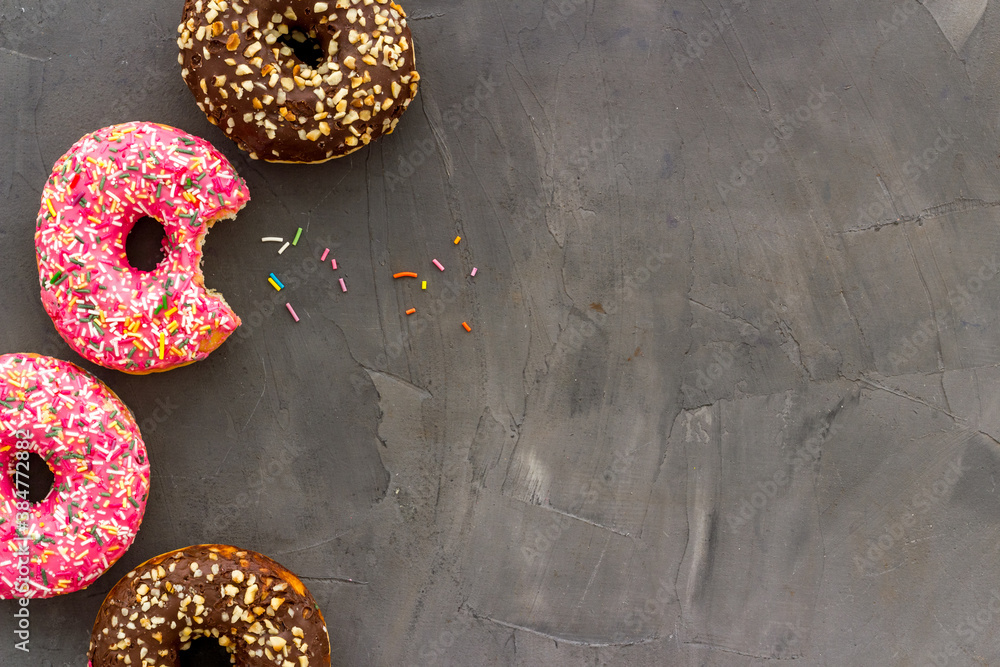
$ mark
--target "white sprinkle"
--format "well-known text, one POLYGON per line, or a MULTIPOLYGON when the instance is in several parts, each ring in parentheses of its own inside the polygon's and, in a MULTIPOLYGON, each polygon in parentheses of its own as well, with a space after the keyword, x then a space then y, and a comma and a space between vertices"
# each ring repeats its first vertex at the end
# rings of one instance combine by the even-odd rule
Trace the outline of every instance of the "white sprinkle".
POLYGON ((280 243, 283 242, 283 238, 279 237, 264 237, 260 240, 263 242, 276 242, 280 243))
POLYGON ((284 244, 278 252, 279 255, 283 253, 290 245, 290 242, 285 242, 284 244))

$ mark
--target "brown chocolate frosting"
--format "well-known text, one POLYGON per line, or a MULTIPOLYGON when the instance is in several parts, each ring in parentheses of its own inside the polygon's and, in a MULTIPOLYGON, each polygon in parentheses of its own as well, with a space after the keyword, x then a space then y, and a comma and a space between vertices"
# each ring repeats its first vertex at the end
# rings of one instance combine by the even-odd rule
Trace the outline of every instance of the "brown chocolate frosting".
POLYGON ((254 159, 277 162, 316 163, 347 155, 394 129, 399 117, 416 95, 419 78, 411 35, 402 7, 387 0, 261 0, 242 2, 235 0, 186 0, 178 41, 182 74, 203 112, 254 159), (283 40, 296 33, 320 45, 323 60, 315 67, 301 61, 283 40))
POLYGON ((100 609, 92 633, 89 655, 92 667, 176 667, 179 663, 178 653, 198 637, 215 637, 234 657, 239 667, 329 667, 330 645, 325 622, 314 598, 296 576, 261 554, 224 545, 197 545, 158 556, 133 569, 112 588, 100 609))

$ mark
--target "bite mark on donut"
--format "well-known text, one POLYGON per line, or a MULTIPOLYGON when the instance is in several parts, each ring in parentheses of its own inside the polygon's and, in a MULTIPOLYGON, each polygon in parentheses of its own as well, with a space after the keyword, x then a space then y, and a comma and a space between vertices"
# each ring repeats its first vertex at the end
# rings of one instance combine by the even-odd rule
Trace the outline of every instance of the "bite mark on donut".
POLYGON ((219 293, 210 293, 204 285, 202 248, 209 226, 221 219, 231 219, 250 200, 245 184, 225 158, 205 141, 170 127, 148 123, 126 123, 97 131, 81 139, 57 163, 43 191, 35 236, 42 302, 63 337, 74 350, 97 364, 134 374, 148 374, 182 366, 201 359, 219 346, 241 322, 219 293), (123 239, 136 219, 145 215, 161 220, 169 240, 166 258, 151 272, 140 272, 129 266, 123 239))

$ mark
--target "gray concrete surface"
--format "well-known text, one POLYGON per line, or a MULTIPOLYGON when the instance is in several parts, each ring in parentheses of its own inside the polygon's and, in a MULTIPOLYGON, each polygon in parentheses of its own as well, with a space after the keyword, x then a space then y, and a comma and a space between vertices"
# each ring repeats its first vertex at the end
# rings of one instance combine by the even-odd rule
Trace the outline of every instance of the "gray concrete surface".
POLYGON ((56 337, 38 299, 31 231, 42 185, 54 161, 82 134, 113 122, 142 119, 172 124, 212 140, 248 180, 253 200, 236 221, 216 226, 207 242, 206 272, 248 324, 206 362, 156 377, 131 377, 95 368, 142 420, 154 470, 147 519, 130 553, 89 591, 33 604, 30 657, 0 639, 2 665, 80 665, 94 614, 113 582, 146 557, 199 541, 229 542, 267 553, 304 577, 328 618, 336 665, 764 665, 989 665, 1000 661, 1000 574, 997 570, 1000 460, 1000 230, 1000 99, 1000 6, 987 0, 834 2, 756 0, 408 2, 423 88, 395 134, 340 162, 308 167, 252 163, 201 116, 179 75, 174 38, 180 2, 66 0, 0 1, 0 252, 3 269, 1 352, 34 351, 79 361, 56 337), (299 278, 287 292, 303 321, 271 307, 270 271, 299 278), (279 258, 260 236, 290 234, 302 225, 304 243, 279 258), (338 258, 349 293, 315 259, 325 246, 338 258), (408 268, 429 277, 426 293, 390 277, 408 268))

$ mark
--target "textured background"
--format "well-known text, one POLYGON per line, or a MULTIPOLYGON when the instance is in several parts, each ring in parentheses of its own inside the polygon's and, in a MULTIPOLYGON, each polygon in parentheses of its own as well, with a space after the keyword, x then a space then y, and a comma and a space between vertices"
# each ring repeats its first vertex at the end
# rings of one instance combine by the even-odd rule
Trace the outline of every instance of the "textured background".
MULTIPOLYGON (((143 426, 154 469, 147 518, 132 550, 87 592, 31 604, 31 652, 28 660, 0 638, 0 664, 80 666, 95 612, 112 583, 148 556, 196 542, 228 542, 267 553, 306 579, 328 619, 336 665, 755 665, 796 658, 801 665, 982 665, 1000 661, 1000 581, 997 533, 1000 466, 1000 231, 999 61, 1000 5, 982 0, 923 1, 652 0, 410 1, 422 91, 394 135, 339 162, 305 167, 252 163, 201 116, 180 77, 174 38, 180 1, 0 0, 0 264, 3 268, 1 352, 34 351, 79 361, 56 336, 38 298, 31 229, 42 185, 54 161, 85 132, 123 120, 158 120, 206 137, 222 149, 249 183, 253 199, 237 220, 218 225, 207 241, 206 277, 245 319, 241 332, 204 362, 159 376, 133 377, 90 367, 128 402, 143 426), (293 324, 264 279, 271 270, 284 277, 302 322, 293 324), (260 236, 290 234, 304 226, 303 242, 280 257, 260 236), (331 247, 351 291, 343 295, 317 256, 331 247), (409 268, 430 279, 427 293, 390 275, 409 268), (428 264, 434 256, 450 269, 441 275, 428 264)), ((13 604, 3 603, 0 627, 12 628, 13 604)))

